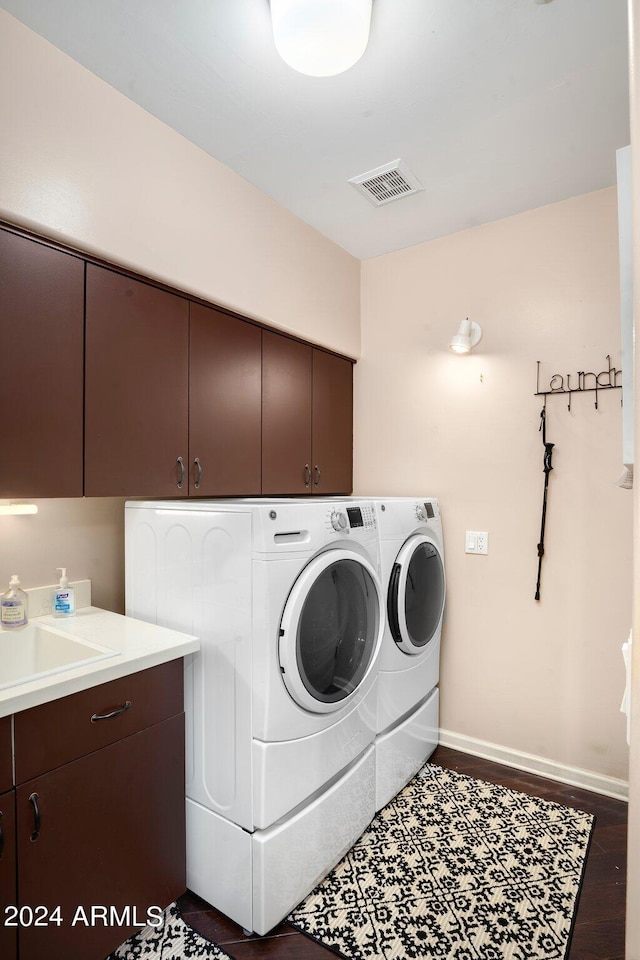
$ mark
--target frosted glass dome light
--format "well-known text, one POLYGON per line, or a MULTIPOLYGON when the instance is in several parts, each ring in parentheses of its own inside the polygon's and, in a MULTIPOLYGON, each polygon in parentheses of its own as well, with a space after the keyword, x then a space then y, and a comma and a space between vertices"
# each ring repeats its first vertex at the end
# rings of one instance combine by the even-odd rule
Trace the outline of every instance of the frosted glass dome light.
POLYGON ((361 58, 368 43, 373 0, 270 0, 271 13, 275 46, 282 59, 295 70, 306 75, 320 77, 334 76, 347 70, 361 58))

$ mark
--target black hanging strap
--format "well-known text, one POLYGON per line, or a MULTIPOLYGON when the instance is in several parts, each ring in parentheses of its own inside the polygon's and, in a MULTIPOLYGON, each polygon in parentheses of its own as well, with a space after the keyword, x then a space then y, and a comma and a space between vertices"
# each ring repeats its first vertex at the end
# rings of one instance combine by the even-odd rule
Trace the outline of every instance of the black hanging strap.
POLYGON ((540 425, 539 429, 542 433, 542 440, 544 447, 544 458, 543 462, 544 478, 544 486, 540 540, 537 546, 538 554, 538 571, 535 596, 535 600, 540 600, 540 590, 542 559, 544 555, 544 543, 549 475, 552 469, 552 454, 554 443, 548 443, 546 439, 546 397, 544 406, 540 415, 540 425))

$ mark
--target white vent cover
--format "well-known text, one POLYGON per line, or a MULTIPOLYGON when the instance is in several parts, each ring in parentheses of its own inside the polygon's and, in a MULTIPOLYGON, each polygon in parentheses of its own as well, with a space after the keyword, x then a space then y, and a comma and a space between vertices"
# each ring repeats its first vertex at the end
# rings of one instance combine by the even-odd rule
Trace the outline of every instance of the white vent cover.
POLYGON ((409 170, 405 163, 398 159, 361 175, 351 178, 348 182, 352 184, 370 200, 375 206, 379 206, 424 189, 418 180, 409 170))

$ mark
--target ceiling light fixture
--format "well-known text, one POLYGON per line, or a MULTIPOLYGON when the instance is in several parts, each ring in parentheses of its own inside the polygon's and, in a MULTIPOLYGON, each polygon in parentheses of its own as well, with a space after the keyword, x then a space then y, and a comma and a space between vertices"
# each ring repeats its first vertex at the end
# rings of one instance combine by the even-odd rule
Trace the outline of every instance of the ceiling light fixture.
POLYGON ((282 59, 295 70, 306 75, 320 77, 334 76, 347 70, 362 57, 368 42, 373 0, 270 0, 271 13, 275 46, 282 59))
POLYGON ((479 324, 467 318, 461 322, 457 333, 453 337, 449 345, 450 350, 457 354, 467 354, 478 344, 482 336, 482 329, 479 324))

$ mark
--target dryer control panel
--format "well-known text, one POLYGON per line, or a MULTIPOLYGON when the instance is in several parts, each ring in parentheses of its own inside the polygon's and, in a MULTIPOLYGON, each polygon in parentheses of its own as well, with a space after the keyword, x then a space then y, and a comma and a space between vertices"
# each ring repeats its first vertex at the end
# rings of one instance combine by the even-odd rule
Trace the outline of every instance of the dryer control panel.
POLYGON ((435 518, 436 514, 434 509, 434 505, 432 501, 428 501, 424 502, 416 503, 416 516, 419 521, 427 521, 435 518))
POLYGON ((376 528, 376 517, 373 505, 369 504, 360 504, 356 506, 348 506, 340 504, 331 510, 328 517, 330 525, 336 532, 345 533, 360 531, 375 532, 376 528))

